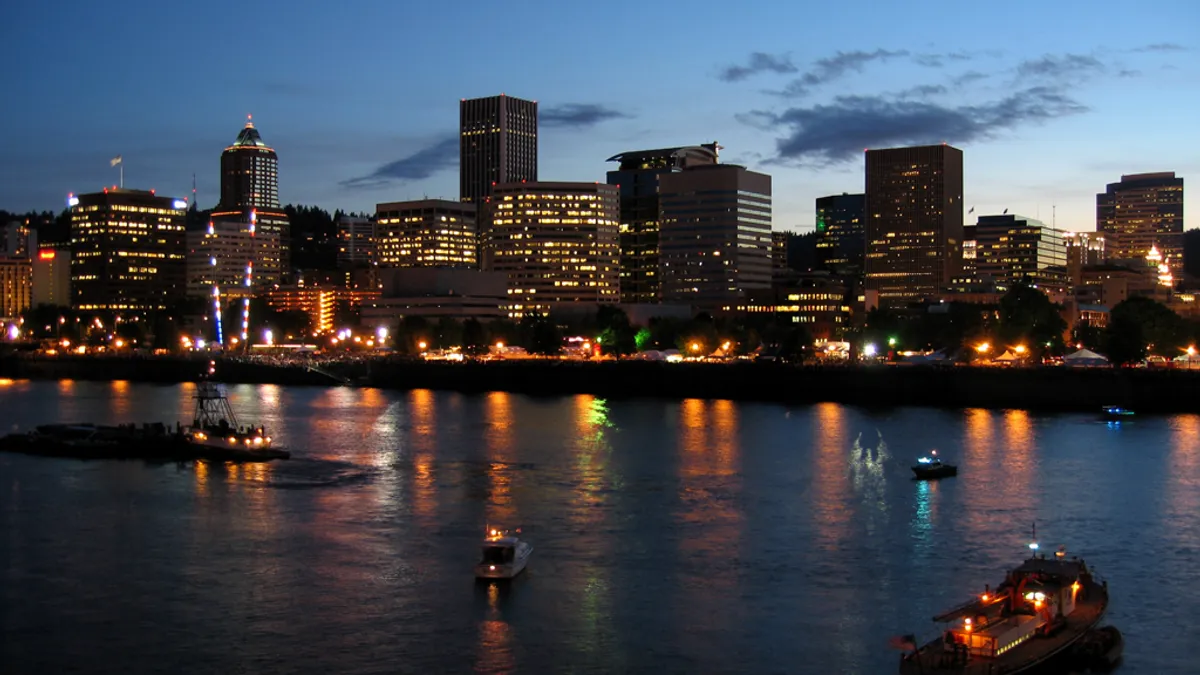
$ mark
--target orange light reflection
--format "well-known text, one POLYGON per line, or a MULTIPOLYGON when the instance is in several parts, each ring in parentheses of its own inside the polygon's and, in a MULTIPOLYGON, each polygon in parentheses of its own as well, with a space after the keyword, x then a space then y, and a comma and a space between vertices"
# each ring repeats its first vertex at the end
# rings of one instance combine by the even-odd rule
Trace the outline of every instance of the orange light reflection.
POLYGON ((846 437, 846 409, 836 403, 823 403, 816 406, 815 412, 816 420, 814 427, 815 459, 814 474, 811 478, 813 495, 812 513, 817 535, 816 547, 830 551, 838 549, 843 538, 847 535, 853 512, 846 499, 850 494, 847 463, 848 441, 846 437))

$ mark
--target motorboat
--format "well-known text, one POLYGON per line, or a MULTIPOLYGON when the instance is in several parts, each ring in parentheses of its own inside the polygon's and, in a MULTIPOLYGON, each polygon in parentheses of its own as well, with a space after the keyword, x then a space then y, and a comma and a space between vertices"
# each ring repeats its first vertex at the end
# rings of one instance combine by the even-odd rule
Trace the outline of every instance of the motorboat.
POLYGON ((198 382, 194 398, 196 402, 193 424, 184 431, 184 436, 191 444, 215 453, 221 458, 251 458, 257 456, 268 458, 287 458, 290 453, 272 448, 272 440, 263 426, 248 425, 244 426, 239 424, 226 395, 216 383, 207 380, 198 382))
POLYGON ((1121 406, 1115 405, 1107 405, 1102 407, 1102 416, 1105 420, 1112 421, 1116 421, 1127 420, 1135 415, 1135 412, 1121 406))
POLYGON ((957 475, 957 466, 943 463, 937 455, 937 450, 932 450, 931 456, 918 458, 918 463, 911 468, 917 480, 930 480, 953 476, 957 475))
POLYGON ((1080 557, 1068 557, 1063 546, 1051 558, 1038 552, 1035 528, 1030 558, 1008 572, 1003 583, 994 589, 985 586, 984 592, 933 619, 943 625, 940 636, 917 648, 913 634, 893 639, 893 645, 906 651, 900 662, 900 675, 931 675, 944 672, 959 675, 1014 675, 1018 673, 1064 673, 1079 665, 1111 664, 1119 657, 1123 643, 1118 630, 1096 629, 1109 604, 1108 582, 1098 578, 1080 557))
POLYGON ((516 534, 496 528, 489 527, 481 548, 481 557, 475 568, 476 577, 480 579, 513 579, 525 569, 533 549, 532 545, 519 539, 516 534))

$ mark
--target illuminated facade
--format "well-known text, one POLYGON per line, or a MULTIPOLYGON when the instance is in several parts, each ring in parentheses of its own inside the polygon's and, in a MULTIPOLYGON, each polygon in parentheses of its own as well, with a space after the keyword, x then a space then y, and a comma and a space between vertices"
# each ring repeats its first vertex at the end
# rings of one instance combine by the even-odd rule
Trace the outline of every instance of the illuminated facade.
POLYGON ((714 310, 727 310, 750 291, 770 288, 772 277, 771 177, 736 165, 697 166, 660 177, 661 218, 660 245, 660 268, 663 301, 714 310))
POLYGON ((435 199, 376 204, 377 257, 381 267, 444 267, 474 269, 478 266, 478 233, 476 225, 476 208, 474 204, 435 199))
POLYGON ((1097 194, 1096 231, 1104 234, 1107 259, 1124 261, 1145 259, 1152 246, 1157 246, 1162 258, 1176 277, 1181 276, 1183 261, 1183 218, 1184 180, 1171 172, 1123 175, 1120 182, 1108 184, 1106 192, 1097 194))
POLYGON ((814 339, 825 340, 839 340, 850 325, 851 310, 847 302, 847 286, 838 280, 816 274, 799 278, 789 286, 750 292, 749 297, 735 305, 737 313, 756 314, 772 314, 804 327, 811 333, 814 339))
POLYGON ((23 311, 29 308, 31 303, 32 271, 30 258, 24 257, 2 256, 0 260, 0 317, 7 318, 14 318, 23 311))
POLYGON ((531 311, 546 312, 555 304, 579 302, 613 304, 618 303, 619 269, 619 194, 617 186, 595 183, 532 182, 497 185, 487 206, 493 227, 492 240, 494 255, 492 270, 507 274, 510 316, 517 317, 531 311))
POLYGON ((772 272, 772 276, 774 280, 782 279, 789 273, 788 246, 791 233, 784 231, 772 232, 771 250, 772 272))
POLYGON ((620 187, 620 295, 622 303, 658 303, 662 300, 659 276, 659 220, 660 214, 659 179, 661 175, 681 171, 689 166, 717 164, 720 146, 716 142, 702 145, 620 153, 607 160, 619 162, 619 169, 607 172, 607 183, 620 187))
POLYGON ((1060 293, 1066 288, 1067 276, 1066 232, 1049 227, 1039 221, 1022 216, 1005 214, 979 217, 974 229, 976 274, 981 279, 1012 283, 1027 281, 1033 286, 1060 293))
POLYGON ((223 151, 221 157, 221 198, 211 217, 215 220, 230 220, 254 225, 255 232, 274 235, 275 247, 256 261, 257 273, 277 284, 290 270, 290 222, 286 213, 281 209, 278 194, 278 160, 276 152, 264 142, 252 122, 248 121, 234 143, 223 151))
POLYGON ((71 279, 72 307, 78 310, 162 310, 184 298, 186 284, 186 248, 184 226, 187 201, 154 195, 153 191, 109 188, 102 192, 71 197, 71 279))
POLYGON ((380 294, 378 290, 352 290, 341 288, 329 288, 293 286, 272 289, 266 293, 267 305, 277 311, 300 311, 309 315, 311 331, 317 335, 323 335, 345 327, 333 325, 339 308, 355 308, 371 304, 378 300, 380 294))
POLYGON ((866 189, 864 203, 866 249, 864 262, 866 290, 877 291, 881 306, 899 306, 935 296, 960 273, 961 265, 964 216, 962 206, 963 178, 963 153, 958 148, 942 145, 872 150, 866 152, 866 189))
POLYGON ((69 307, 71 303, 71 253, 68 247, 51 247, 43 246, 32 260, 32 303, 34 307, 41 305, 69 307))
POLYGON ((376 248, 375 243, 375 225, 369 218, 348 216, 343 215, 336 220, 337 238, 337 265, 341 268, 362 266, 371 264, 375 259, 376 248))
POLYGON ((497 96, 460 100, 460 201, 474 203, 478 208, 491 193, 493 185, 524 181, 536 181, 538 177, 538 103, 501 94, 497 96))
POLYGON ((271 274, 269 269, 264 270, 263 261, 269 260, 273 252, 278 250, 278 235, 273 232, 253 232, 247 224, 236 220, 219 219, 210 221, 206 229, 186 232, 187 252, 187 295, 195 297, 211 297, 213 285, 219 287, 222 298, 239 299, 252 296, 262 289, 271 287, 279 282, 278 272, 271 274))
POLYGON ((833 272, 861 271, 863 267, 865 247, 864 204, 865 194, 843 194, 817 198, 815 203, 816 211, 815 229, 816 233, 816 264, 818 269, 833 272))

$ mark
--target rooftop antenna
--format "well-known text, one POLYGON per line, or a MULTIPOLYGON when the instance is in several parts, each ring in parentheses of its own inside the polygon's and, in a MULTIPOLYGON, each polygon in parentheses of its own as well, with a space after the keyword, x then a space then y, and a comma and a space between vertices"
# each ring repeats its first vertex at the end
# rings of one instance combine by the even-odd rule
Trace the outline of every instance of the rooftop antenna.
POLYGON ((1028 546, 1035 556, 1039 546, 1036 535, 1036 522, 1033 521, 1031 531, 1031 540, 1028 546))
POLYGON ((1052 205, 1052 227, 1056 229, 1057 229, 1056 222, 1056 205, 1052 205))
POLYGON ((192 199, 192 205, 198 209, 196 198, 197 193, 196 182, 196 175, 194 171, 193 174, 192 199))

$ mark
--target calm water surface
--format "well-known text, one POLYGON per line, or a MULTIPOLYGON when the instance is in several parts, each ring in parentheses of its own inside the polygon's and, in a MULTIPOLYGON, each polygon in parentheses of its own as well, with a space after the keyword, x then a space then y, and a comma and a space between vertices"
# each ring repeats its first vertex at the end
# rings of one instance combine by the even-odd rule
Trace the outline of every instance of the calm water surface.
MULTIPOLYGON (((588 396, 540 399, 500 393, 472 396, 441 392, 232 386, 229 394, 243 422, 263 422, 294 453, 291 461, 255 466, 86 462, 0 455, 0 673, 506 673, 894 673, 899 655, 886 649, 889 635, 933 635, 932 614, 1002 580, 1004 571, 1025 556, 1032 521, 1044 548, 1065 544, 1109 579, 1115 599, 1108 619, 1127 635, 1124 673, 1196 673, 1200 626, 1191 617, 1200 602, 1200 416, 1146 418, 1114 427, 1091 416, 1040 416, 1021 411, 863 410, 832 404, 804 407, 708 401, 607 400, 588 396), (476 584, 471 577, 480 537, 487 523, 520 528, 536 549, 528 572, 510 586, 476 584), (913 482, 908 466, 931 448, 961 467, 959 477, 938 483, 913 482)), ((56 421, 170 421, 190 419, 192 387, 111 383, 0 381, 0 430, 56 421)))

